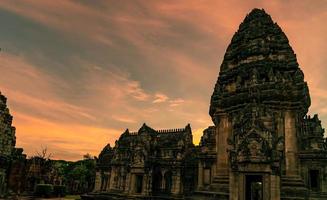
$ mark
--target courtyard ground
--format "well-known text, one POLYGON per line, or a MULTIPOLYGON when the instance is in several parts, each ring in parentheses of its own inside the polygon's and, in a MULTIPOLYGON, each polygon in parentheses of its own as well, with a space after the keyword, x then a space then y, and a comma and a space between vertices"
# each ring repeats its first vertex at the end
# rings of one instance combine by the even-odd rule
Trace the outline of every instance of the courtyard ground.
POLYGON ((79 195, 67 195, 66 197, 58 198, 42 198, 28 197, 24 197, 12 198, 8 198, 6 199, 0 198, 0 200, 79 200, 81 199, 79 195))

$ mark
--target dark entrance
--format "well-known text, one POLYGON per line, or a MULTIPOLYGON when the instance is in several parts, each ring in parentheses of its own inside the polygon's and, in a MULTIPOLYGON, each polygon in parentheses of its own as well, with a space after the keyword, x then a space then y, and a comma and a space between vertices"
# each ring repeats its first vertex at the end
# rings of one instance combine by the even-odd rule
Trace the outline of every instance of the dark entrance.
POLYGON ((162 176, 161 169, 159 167, 155 167, 153 171, 152 187, 152 191, 154 195, 155 194, 161 193, 162 190, 161 189, 162 181, 163 177, 162 176))
POLYGON ((172 175, 171 171, 167 171, 169 172, 166 172, 164 176, 165 184, 165 193, 171 193, 172 183, 172 175))
POLYGON ((136 175, 136 193, 142 193, 143 179, 143 175, 136 175))
POLYGON ((319 170, 310 170, 309 173, 309 177, 310 189, 314 191, 318 191, 319 189, 319 170))
POLYGON ((263 200, 263 186, 262 175, 246 175, 246 181, 245 190, 246 188, 245 195, 246 195, 245 198, 247 200, 263 200))

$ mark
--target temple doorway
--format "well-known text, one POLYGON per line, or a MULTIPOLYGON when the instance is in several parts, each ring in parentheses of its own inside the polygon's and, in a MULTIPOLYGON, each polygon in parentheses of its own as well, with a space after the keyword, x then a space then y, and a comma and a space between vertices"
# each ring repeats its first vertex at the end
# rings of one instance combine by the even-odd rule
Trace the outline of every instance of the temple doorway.
POLYGON ((166 172, 164 176, 165 184, 165 193, 171 193, 172 185, 172 173, 173 172, 169 171, 167 172, 166 172))
POLYGON ((136 185, 135 190, 136 188, 136 193, 142 193, 143 183, 143 175, 136 175, 136 185))
POLYGON ((309 185, 311 190, 315 191, 319 191, 319 170, 309 170, 309 185))
POLYGON ((155 167, 153 171, 152 187, 152 191, 154 194, 162 192, 161 191, 162 185, 162 181, 163 177, 162 176, 161 169, 159 167, 155 167))
POLYGON ((245 200, 263 200, 263 180, 262 175, 246 175, 245 192, 245 200))

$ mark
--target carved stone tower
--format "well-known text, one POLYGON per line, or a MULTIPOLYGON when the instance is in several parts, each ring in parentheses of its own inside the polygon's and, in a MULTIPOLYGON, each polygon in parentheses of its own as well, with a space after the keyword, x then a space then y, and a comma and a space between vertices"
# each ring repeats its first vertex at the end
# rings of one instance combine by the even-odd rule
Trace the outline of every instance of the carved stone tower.
POLYGON ((229 199, 252 199, 254 195, 260 196, 264 199, 280 199, 281 192, 290 193, 293 189, 297 194, 305 196, 307 192, 300 175, 298 157, 297 159, 300 126, 310 105, 310 99, 307 85, 294 53, 286 36, 281 29, 264 10, 254 9, 246 17, 239 27, 226 51, 223 61, 220 68, 219 76, 212 95, 209 113, 216 127, 217 154, 216 165, 216 182, 225 183, 227 187, 219 187, 221 191, 229 193, 229 199), (285 187, 280 190, 282 182, 286 181, 289 187, 285 187))
POLYGON ((173 199, 182 197, 191 200, 290 200, 327 199, 327 142, 318 115, 306 116, 310 103, 309 91, 302 72, 297 62, 296 56, 293 51, 286 36, 281 29, 264 10, 254 9, 246 17, 233 37, 228 47, 221 65, 218 79, 212 94, 209 113, 215 125, 205 129, 198 147, 193 146, 190 126, 180 129, 157 131, 144 124, 137 133, 131 133, 127 130, 122 135, 113 149, 110 148, 100 154, 97 191, 105 190, 107 196, 114 195, 117 191, 126 195, 122 199, 136 195, 158 199, 173 199), (110 157, 110 162, 105 160, 110 157))

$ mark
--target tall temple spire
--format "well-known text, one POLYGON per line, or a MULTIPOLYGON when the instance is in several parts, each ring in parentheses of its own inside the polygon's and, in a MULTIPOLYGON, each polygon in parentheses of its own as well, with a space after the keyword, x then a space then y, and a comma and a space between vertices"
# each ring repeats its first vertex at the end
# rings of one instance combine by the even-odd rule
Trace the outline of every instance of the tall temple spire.
POLYGON ((292 104, 292 108, 301 110, 304 117, 310 104, 310 99, 307 86, 303 79, 303 72, 299 69, 295 53, 289 43, 288 39, 281 29, 263 9, 253 9, 245 18, 232 38, 224 56, 224 59, 221 65, 219 75, 211 100, 210 110, 209 112, 212 117, 217 112, 229 112, 228 110, 238 107, 255 100, 260 104, 261 103, 272 105, 276 102, 284 104, 292 104))

